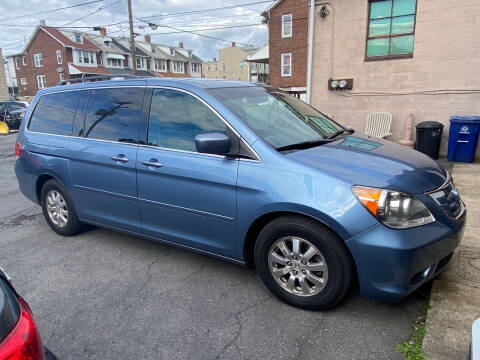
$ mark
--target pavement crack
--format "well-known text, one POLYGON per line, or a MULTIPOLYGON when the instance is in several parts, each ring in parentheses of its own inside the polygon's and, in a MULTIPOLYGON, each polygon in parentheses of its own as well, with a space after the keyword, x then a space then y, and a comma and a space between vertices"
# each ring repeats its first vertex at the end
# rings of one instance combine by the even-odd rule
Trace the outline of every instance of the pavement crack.
POLYGON ((234 336, 222 348, 219 353, 215 356, 215 360, 217 360, 226 352, 229 347, 234 346, 237 350, 241 357, 243 358, 240 349, 236 344, 236 342, 240 336, 242 332, 243 328, 243 324, 240 318, 242 314, 258 307, 273 297, 270 294, 268 297, 264 298, 245 308, 238 311, 231 316, 226 322, 233 318, 236 322, 238 326, 237 330, 234 336))

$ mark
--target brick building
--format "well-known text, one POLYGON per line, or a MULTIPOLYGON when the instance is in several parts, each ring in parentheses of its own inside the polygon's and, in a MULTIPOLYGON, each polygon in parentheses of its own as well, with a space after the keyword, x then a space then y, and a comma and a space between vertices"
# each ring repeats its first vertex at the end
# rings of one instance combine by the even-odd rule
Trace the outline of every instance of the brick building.
POLYGON ((278 0, 269 6, 262 14, 265 18, 269 29, 269 83, 273 86, 278 87, 297 95, 305 99, 307 80, 308 31, 309 0, 278 0))
POLYGON ((14 60, 16 65, 16 75, 19 91, 19 95, 23 97, 33 97, 39 89, 56 85, 61 80, 89 75, 93 75, 108 74, 107 70, 100 65, 101 61, 98 48, 86 37, 79 33, 62 29, 61 31, 54 27, 38 26, 23 51, 22 55, 16 56, 14 60))
MULTIPOLYGON (((59 81, 64 80, 99 75, 133 74, 133 65, 130 50, 130 43, 128 39, 107 36, 106 28, 100 28, 100 34, 82 33, 62 28, 49 27, 41 24, 34 32, 22 53, 10 56, 15 65, 15 70, 19 93, 21 97, 33 97, 39 89, 56 85, 59 81)), ((136 54, 137 76, 155 76, 200 77, 202 60, 194 55, 192 51, 184 48, 182 43, 177 47, 139 42, 136 46, 136 54)))
POLYGON ((367 115, 372 112, 384 111, 393 113, 392 136, 388 139, 396 141, 404 137, 407 116, 413 113, 414 125, 427 120, 439 121, 445 125, 440 153, 445 156, 447 148, 450 115, 480 115, 480 94, 477 87, 480 76, 480 39, 479 35, 480 1, 458 0, 453 3, 448 0, 388 0, 379 1, 357 0, 335 0, 326 5, 324 1, 315 6, 311 100, 312 105, 333 115, 336 120, 361 132, 365 130, 367 115), (329 79, 353 79, 353 88, 348 91, 331 91, 328 86, 329 79), (328 14, 322 18, 321 11, 325 5, 328 14))
POLYGON ((179 46, 175 47, 161 44, 152 43, 150 35, 146 35, 143 41, 136 41, 137 46, 141 49, 143 53, 147 54, 148 60, 148 64, 145 65, 158 76, 163 77, 202 77, 202 60, 195 55, 192 50, 185 49, 183 42, 179 42, 179 46))

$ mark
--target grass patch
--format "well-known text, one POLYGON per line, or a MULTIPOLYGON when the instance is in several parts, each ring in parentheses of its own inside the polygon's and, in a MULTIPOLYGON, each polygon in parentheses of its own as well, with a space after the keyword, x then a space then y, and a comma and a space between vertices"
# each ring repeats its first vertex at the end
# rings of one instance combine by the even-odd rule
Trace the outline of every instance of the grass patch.
POLYGON ((426 319, 427 315, 428 305, 425 305, 424 310, 424 314, 417 320, 413 326, 413 331, 412 340, 401 343, 396 346, 397 350, 404 354, 407 360, 426 360, 422 348, 423 339, 426 333, 426 319))

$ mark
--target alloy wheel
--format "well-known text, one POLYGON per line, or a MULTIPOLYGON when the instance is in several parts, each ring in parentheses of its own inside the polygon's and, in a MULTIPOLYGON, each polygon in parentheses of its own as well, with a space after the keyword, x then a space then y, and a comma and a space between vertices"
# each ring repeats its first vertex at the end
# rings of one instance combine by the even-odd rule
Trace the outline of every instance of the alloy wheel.
POLYGON ((269 269, 274 279, 284 290, 295 295, 302 296, 310 296, 315 295, 322 291, 326 285, 328 278, 328 267, 322 254, 313 244, 306 240, 298 237, 289 236, 277 240, 271 247, 268 254, 269 269))
POLYGON ((62 196, 58 191, 54 190, 50 190, 46 196, 46 204, 47 212, 51 221, 58 227, 66 227, 68 220, 68 208, 66 202, 62 196))

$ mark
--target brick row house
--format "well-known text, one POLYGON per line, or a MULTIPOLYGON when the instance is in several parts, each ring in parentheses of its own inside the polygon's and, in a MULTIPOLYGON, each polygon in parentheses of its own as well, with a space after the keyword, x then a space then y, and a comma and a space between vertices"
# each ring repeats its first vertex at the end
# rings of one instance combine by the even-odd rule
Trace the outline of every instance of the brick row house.
MULTIPOLYGON (((133 74, 133 66, 130 51, 130 43, 128 39, 108 36, 105 28, 101 28, 99 34, 83 33, 65 29, 40 25, 36 29, 21 54, 11 56, 15 65, 15 70, 19 93, 20 97, 33 97, 39 89, 56 85, 61 80, 72 79, 99 75, 118 74, 133 74)), ((150 43, 150 37, 146 36, 145 41, 136 43, 137 76, 183 77, 200 77, 202 60, 194 55, 192 51, 184 48, 182 42, 176 47, 150 43)))
POLYGON ((273 3, 262 13, 264 20, 268 25, 269 37, 269 84, 289 92, 305 100, 307 81, 308 30, 309 0, 278 0, 273 3))

